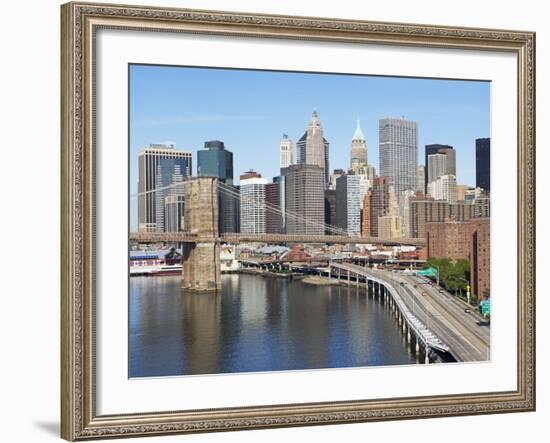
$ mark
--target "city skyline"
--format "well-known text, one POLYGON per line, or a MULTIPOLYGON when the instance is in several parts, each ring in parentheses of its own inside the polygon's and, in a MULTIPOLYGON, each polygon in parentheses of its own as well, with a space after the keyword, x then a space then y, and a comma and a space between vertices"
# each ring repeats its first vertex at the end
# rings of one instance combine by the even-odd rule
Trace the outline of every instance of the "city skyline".
POLYGON ((385 117, 405 117, 418 123, 418 163, 422 164, 425 144, 441 143, 454 146, 457 153, 457 182, 475 187, 475 138, 490 137, 489 122, 490 86, 488 82, 418 79, 348 75, 299 73, 132 65, 130 72, 130 191, 135 194, 137 183, 137 153, 152 143, 173 142, 178 150, 191 152, 196 166, 197 151, 202 149, 205 141, 219 138, 234 155, 236 175, 253 168, 269 179, 279 175, 279 146, 283 134, 288 134, 295 146, 311 117, 311 112, 316 109, 324 129, 324 135, 330 144, 330 171, 340 168, 347 169, 350 162, 350 144, 359 118, 369 149, 369 161, 379 172, 379 151, 378 128, 379 120, 385 117), (362 100, 363 95, 369 95, 370 101, 362 100), (286 103, 282 109, 276 105, 286 103))
MULTIPOLYGON (((156 317, 165 328, 171 317, 181 333, 170 334, 186 351, 176 365, 170 364, 174 346, 152 329, 136 353, 146 323, 137 318, 129 322, 134 325, 130 374, 136 376, 276 370, 271 357, 258 365, 258 351, 268 348, 292 349, 297 337, 284 338, 275 346, 257 341, 249 350, 231 345, 229 364, 221 367, 216 353, 220 348, 212 337, 233 337, 241 343, 254 307, 259 306, 252 329, 265 317, 267 297, 258 286, 248 290, 242 286, 248 278, 270 290, 276 324, 280 319, 285 326, 268 334, 275 338, 281 329, 287 330, 289 315, 306 312, 308 319, 327 320, 332 309, 325 302, 318 308, 312 303, 324 294, 330 299, 341 286, 354 286, 354 295, 381 304, 374 309, 382 316, 374 322, 379 332, 382 318, 398 320, 371 343, 377 348, 389 346, 417 364, 488 360, 490 356, 490 183, 489 84, 469 82, 208 69, 140 67, 130 83, 131 184, 138 184, 140 196, 130 195, 130 220, 129 247, 131 295, 141 305, 164 299, 187 299, 182 307, 156 317), (166 285, 145 287, 146 280, 175 276, 178 282, 165 293, 166 285), (294 305, 297 295, 288 296, 294 289, 305 294, 309 285, 315 286, 305 308, 294 305), (188 294, 204 294, 200 299, 220 301, 205 311, 203 300, 197 310, 190 302, 199 298, 188 294), (200 347, 187 346, 184 337, 205 341, 200 347), (395 344, 385 344, 392 331, 402 338, 395 344), (154 366, 159 351, 168 350, 159 367, 154 366), (140 219, 137 227, 131 220, 136 211, 140 219), (228 304, 236 310, 226 318, 228 304), (276 282, 283 282, 286 286, 273 289, 276 282), (416 314, 417 305, 426 316, 416 314)), ((284 358, 283 369, 342 366, 341 358, 306 362, 292 357, 284 358)), ((406 364, 408 359, 358 358, 345 366, 406 364)), ((335 328, 331 319, 326 327, 306 328, 297 333, 306 343, 335 328)), ((348 330, 352 316, 338 315, 342 331, 348 330)))

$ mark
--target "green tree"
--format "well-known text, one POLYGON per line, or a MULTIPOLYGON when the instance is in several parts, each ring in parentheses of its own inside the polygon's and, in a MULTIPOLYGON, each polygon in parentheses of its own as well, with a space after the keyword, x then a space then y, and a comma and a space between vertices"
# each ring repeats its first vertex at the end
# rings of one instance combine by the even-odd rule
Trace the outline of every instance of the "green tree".
POLYGON ((470 274, 469 270, 470 268, 469 261, 465 259, 453 260, 447 258, 439 259, 431 256, 427 261, 426 268, 431 267, 438 269, 440 285, 450 292, 462 294, 466 291, 466 286, 468 285, 470 274))

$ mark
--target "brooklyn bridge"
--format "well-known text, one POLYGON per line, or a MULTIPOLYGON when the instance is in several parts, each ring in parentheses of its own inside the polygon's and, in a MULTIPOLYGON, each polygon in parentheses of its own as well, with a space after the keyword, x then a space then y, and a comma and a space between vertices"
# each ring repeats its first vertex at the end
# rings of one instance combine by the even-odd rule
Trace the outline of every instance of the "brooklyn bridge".
MULTIPOLYGON (((220 291, 221 285, 220 245, 224 243, 235 244, 242 242, 263 242, 273 244, 300 243, 335 244, 369 244, 391 246, 405 245, 416 246, 425 246, 425 240, 416 238, 390 238, 368 237, 349 235, 346 230, 324 223, 310 220, 299 214, 263 203, 266 212, 272 212, 301 222, 305 229, 303 233, 278 233, 274 234, 258 233, 220 233, 218 226, 218 194, 224 195, 241 201, 241 196, 214 177, 201 176, 189 178, 170 187, 180 187, 184 197, 184 230, 173 232, 130 232, 129 240, 140 244, 157 243, 181 244, 182 248, 183 276, 183 289, 195 291, 220 291), (308 234, 308 230, 315 232, 308 234), (318 231, 326 233, 320 235, 318 231)), ((160 190, 155 190, 136 197, 147 197, 160 190)))

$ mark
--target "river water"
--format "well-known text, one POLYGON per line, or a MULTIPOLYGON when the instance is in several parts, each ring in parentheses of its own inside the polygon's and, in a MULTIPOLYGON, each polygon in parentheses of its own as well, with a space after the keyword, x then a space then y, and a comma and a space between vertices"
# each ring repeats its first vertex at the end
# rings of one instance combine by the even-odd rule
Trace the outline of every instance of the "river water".
POLYGON ((248 275, 222 275, 222 294, 194 294, 181 292, 181 276, 130 277, 129 377, 137 377, 329 368, 408 364, 417 362, 386 306, 363 289, 339 286, 313 286, 299 281, 248 275))

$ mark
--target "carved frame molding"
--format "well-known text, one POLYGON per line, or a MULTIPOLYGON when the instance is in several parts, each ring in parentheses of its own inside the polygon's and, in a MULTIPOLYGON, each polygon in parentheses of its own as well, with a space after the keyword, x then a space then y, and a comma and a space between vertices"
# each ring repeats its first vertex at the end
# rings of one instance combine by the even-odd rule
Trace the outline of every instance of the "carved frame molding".
POLYGON ((531 32, 481 29, 428 25, 370 22, 350 20, 147 7, 73 2, 62 6, 61 72, 62 80, 61 115, 62 164, 61 227, 62 246, 61 355, 61 435, 69 440, 280 427, 526 411, 535 410, 535 34, 531 32), (95 217, 94 122, 95 116, 94 37, 98 28, 109 28, 158 32, 181 32, 256 37, 439 47, 514 52, 518 60, 518 348, 518 387, 517 391, 440 396, 231 408, 109 416, 97 416, 95 412, 95 217))

